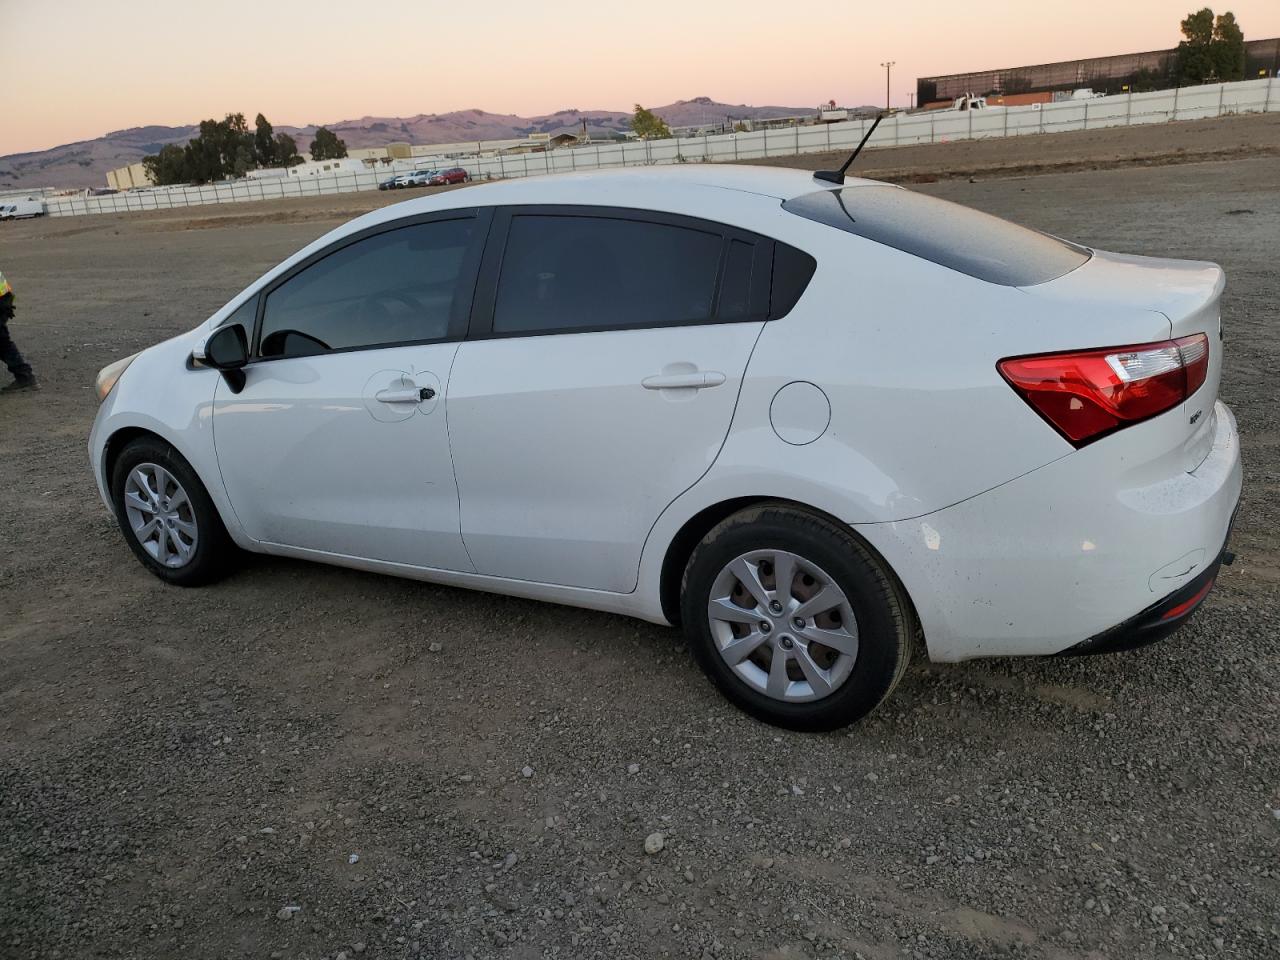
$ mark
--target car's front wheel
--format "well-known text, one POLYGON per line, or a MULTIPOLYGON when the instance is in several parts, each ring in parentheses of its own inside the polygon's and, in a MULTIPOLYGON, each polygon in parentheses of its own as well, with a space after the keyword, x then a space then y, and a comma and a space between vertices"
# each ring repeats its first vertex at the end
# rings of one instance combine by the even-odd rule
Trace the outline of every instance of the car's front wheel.
POLYGON ((852 532, 814 513, 783 504, 752 507, 721 521, 697 546, 686 567, 682 591, 682 620, 697 660, 719 689, 734 703, 765 722, 798 730, 829 730, 852 723, 879 705, 899 682, 909 661, 914 630, 913 612, 889 570, 852 532))
POLYGON ((111 475, 111 492, 118 522, 131 549, 146 568, 164 581, 181 586, 196 586, 214 581, 227 573, 236 550, 207 491, 187 461, 168 444, 148 436, 131 441, 117 456, 111 475))

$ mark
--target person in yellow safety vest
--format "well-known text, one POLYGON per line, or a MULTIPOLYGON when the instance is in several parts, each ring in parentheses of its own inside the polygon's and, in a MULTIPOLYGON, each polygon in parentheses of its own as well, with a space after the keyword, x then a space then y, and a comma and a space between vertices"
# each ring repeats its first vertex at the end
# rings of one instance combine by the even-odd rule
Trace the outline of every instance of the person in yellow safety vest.
POLYGON ((25 360, 9 334, 8 323, 13 319, 15 298, 13 288, 0 272, 0 359, 6 366, 15 379, 12 383, 0 389, 0 394, 7 394, 38 389, 39 386, 31 367, 25 360))

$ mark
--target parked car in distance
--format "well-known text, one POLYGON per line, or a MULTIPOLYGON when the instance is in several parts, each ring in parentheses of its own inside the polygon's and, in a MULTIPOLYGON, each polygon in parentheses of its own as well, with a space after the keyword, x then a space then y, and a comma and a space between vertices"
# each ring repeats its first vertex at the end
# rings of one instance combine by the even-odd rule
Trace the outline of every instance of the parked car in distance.
POLYGON ((399 173, 390 177, 382 181, 378 184, 378 189, 383 190, 396 189, 400 177, 399 173))
POLYGON ((469 182, 471 178, 465 169, 459 167, 455 167, 436 172, 429 180, 430 185, 435 185, 458 184, 469 182))
POLYGON ((403 188, 424 187, 431 183, 433 177, 437 175, 438 171, 434 170, 420 169, 401 175, 398 179, 398 187, 403 188))
MULTIPOLYGON (((371 212, 327 234, 264 274, 193 330, 103 368, 89 450, 100 493, 141 565, 169 584, 206 584, 226 572, 242 549, 619 613, 682 627, 696 660, 728 699, 767 722, 804 730, 840 727, 873 710, 899 682, 918 641, 931 660, 1100 652, 1149 643, 1184 623, 1213 587, 1242 487, 1236 419, 1217 397, 1223 358, 1220 306, 1225 274, 1215 264, 1104 253, 900 187, 855 178, 832 184, 796 170, 712 165, 631 169, 514 180, 431 195, 371 212)), ((490 655, 531 656, 516 645, 490 655)))
POLYGON ((11 200, 0 203, 0 220, 10 220, 32 218, 43 216, 48 212, 43 200, 24 199, 26 200, 11 200))

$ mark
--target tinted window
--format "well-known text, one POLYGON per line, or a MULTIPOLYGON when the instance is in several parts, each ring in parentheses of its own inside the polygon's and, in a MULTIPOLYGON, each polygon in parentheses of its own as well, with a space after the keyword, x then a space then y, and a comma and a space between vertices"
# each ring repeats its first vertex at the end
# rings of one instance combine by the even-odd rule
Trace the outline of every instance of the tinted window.
POLYGON ((777 319, 789 313, 796 304, 807 287, 816 269, 816 261, 812 256, 786 244, 777 241, 774 253, 769 319, 777 319))
POLYGON ((247 300, 219 325, 219 329, 223 327, 239 324, 245 329, 247 335, 252 335, 256 318, 258 299, 256 295, 247 300))
POLYGON ((395 229, 354 242, 304 269, 271 292, 266 299, 259 352, 264 357, 309 355, 334 350, 446 338, 450 333, 456 297, 474 222, 467 219, 418 224, 395 229))
POLYGON ((652 222, 579 216, 516 215, 512 219, 502 263, 492 328, 498 333, 646 326, 701 322, 710 320, 723 241, 719 234, 652 222))
POLYGON ((717 312, 717 319, 727 321, 745 319, 750 313, 751 307, 752 275, 755 245, 737 239, 729 241, 717 312))
POLYGON ((1009 286, 1025 286, 1048 282, 1073 270, 1089 260, 1088 250, 973 209, 901 188, 889 186, 863 186, 810 193, 784 202, 784 210, 852 233, 983 280, 1009 286))

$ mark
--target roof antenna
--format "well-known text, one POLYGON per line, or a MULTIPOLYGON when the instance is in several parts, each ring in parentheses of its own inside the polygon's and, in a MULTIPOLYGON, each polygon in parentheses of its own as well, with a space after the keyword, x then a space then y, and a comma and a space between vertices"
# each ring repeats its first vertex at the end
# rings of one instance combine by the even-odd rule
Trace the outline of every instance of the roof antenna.
POLYGON ((883 118, 884 114, 878 114, 858 145, 844 164, 836 171, 818 171, 813 174, 815 179, 843 185, 846 172, 865 146, 878 125, 883 118))

